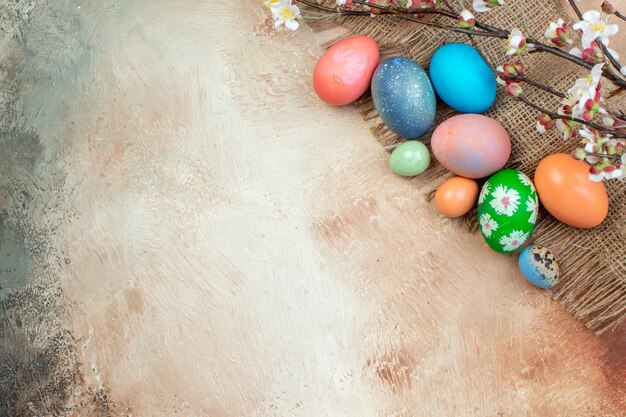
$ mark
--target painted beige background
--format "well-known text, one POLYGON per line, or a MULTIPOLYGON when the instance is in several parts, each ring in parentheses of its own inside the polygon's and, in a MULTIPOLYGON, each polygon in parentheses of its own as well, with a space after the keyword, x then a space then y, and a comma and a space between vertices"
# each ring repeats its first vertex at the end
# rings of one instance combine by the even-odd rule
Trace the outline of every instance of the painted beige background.
POLYGON ((531 287, 520 277, 514 257, 493 254, 478 235, 468 235, 454 222, 440 217, 424 199, 419 178, 408 180, 391 175, 386 168, 387 156, 355 109, 326 107, 312 92, 310 74, 324 42, 339 33, 313 33, 306 25, 296 33, 274 32, 266 12, 255 1, 223 2, 187 0, 155 0, 82 6, 77 15, 89 22, 87 34, 92 52, 71 77, 39 81, 47 100, 29 108, 46 149, 59 152, 66 177, 62 196, 70 209, 51 238, 67 259, 61 268, 83 386, 106 391, 106 401, 98 402, 101 415, 166 416, 623 416, 626 409, 626 346, 623 329, 599 338, 571 318, 548 294, 531 287))

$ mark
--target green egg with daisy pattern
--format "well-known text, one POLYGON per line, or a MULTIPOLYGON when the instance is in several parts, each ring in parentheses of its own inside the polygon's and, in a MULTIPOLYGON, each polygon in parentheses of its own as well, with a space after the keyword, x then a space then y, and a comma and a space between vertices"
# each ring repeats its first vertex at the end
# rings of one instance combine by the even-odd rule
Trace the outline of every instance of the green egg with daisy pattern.
POLYGON ((479 228, 487 244, 494 250, 501 253, 511 253, 522 247, 529 239, 535 227, 539 206, 536 190, 531 180, 522 172, 512 169, 504 169, 491 176, 481 189, 478 204, 478 216, 479 228))

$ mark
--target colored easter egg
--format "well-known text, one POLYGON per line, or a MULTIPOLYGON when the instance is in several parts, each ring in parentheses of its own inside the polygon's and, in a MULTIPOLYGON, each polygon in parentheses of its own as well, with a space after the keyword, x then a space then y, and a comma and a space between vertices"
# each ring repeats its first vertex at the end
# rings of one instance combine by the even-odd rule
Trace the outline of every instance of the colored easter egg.
POLYGON ((441 164, 455 174, 469 178, 480 178, 488 176, 503 168, 510 156, 511 150, 511 143, 508 133, 498 122, 486 116, 475 114, 463 114, 447 119, 434 130, 431 140, 431 147, 434 155, 441 164))
POLYGON ((437 190, 434 199, 437 210, 445 216, 454 218, 465 215, 473 206, 478 195, 478 186, 475 181, 467 178, 459 177, 452 177, 440 185, 437 190))
POLYGON ((505 169, 491 176, 481 189, 478 202, 478 213, 479 227, 485 240, 492 249, 501 253, 509 253, 518 249, 527 241, 535 227, 539 205, 535 187, 527 176, 519 171, 511 169, 505 169))
POLYGON ((562 222, 578 228, 591 228, 599 225, 604 220, 608 213, 608 195, 602 182, 594 182, 589 179, 589 165, 585 162, 573 159, 569 154, 554 154, 543 159, 537 167, 534 178, 540 200, 546 209, 556 218, 562 222))
POLYGON ((489 109, 495 100, 496 92, 496 79, 493 72, 475 48, 465 44, 455 43, 450 43, 439 48, 432 57, 430 65, 430 75, 432 83, 437 94, 447 105, 462 113, 482 113, 489 109))
POLYGON ((379 60, 379 51, 377 43, 371 38, 366 36, 354 36, 336 43, 325 52, 318 61, 313 74, 313 82, 314 88, 319 97, 325 102, 332 105, 343 105, 351 103, 360 97, 369 88, 372 76, 379 60))
POLYGON ((535 286, 545 289, 550 289, 558 282, 559 268, 553 253, 548 249, 532 245, 534 246, 528 246, 521 251, 518 261, 519 268, 526 279, 535 286))
POLYGON ((413 139, 420 137, 429 130, 435 119, 436 98, 430 81, 426 73, 419 64, 404 57, 394 57, 381 62, 374 73, 371 87, 374 104, 381 118, 390 129, 404 138, 413 139))
POLYGON ((427 148, 422 142, 416 141, 406 141, 395 148, 389 159, 389 168, 395 173, 404 176, 414 176, 423 172, 428 168, 430 161, 430 154, 427 148))

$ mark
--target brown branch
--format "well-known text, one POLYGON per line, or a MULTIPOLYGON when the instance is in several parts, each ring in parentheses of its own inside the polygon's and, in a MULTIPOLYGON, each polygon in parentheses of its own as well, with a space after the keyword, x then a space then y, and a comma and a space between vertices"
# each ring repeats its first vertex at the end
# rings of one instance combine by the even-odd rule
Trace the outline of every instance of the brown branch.
POLYGON ((616 138, 626 138, 626 134, 620 133, 616 131, 597 124, 593 122, 590 122, 570 116, 561 115, 557 113, 555 113, 543 108, 532 102, 523 96, 519 96, 518 99, 530 107, 540 112, 541 113, 545 113, 553 119, 560 119, 573 121, 580 124, 588 126, 600 131, 610 134, 616 138))
MULTIPOLYGON (((593 68, 594 64, 587 62, 582 59, 563 51, 558 48, 549 46, 536 41, 535 39, 528 39, 528 42, 534 44, 535 51, 540 52, 547 52, 567 60, 589 69, 593 68)), ((620 77, 608 67, 604 67, 602 71, 604 77, 612 81, 616 85, 623 88, 626 88, 626 81, 620 77)))
POLYGON ((549 86, 544 85, 523 76, 509 75, 501 75, 502 78, 509 78, 515 80, 524 82, 561 98, 566 98, 565 94, 549 86))
POLYGON ((482 52, 477 44, 471 36, 469 36, 470 40, 477 51, 483 60, 489 67, 496 76, 500 75, 504 79, 512 79, 517 81, 521 81, 534 86, 544 91, 548 92, 561 98, 565 98, 567 96, 565 94, 549 86, 547 86, 523 76, 508 74, 505 75, 500 73, 490 62, 487 58, 482 52))
POLYGON ((621 19, 626 21, 626 16, 620 12, 616 10, 614 13, 614 15, 621 19))
POLYGON ((621 160, 621 155, 616 155, 600 153, 588 152, 587 155, 613 159, 620 160, 621 160))

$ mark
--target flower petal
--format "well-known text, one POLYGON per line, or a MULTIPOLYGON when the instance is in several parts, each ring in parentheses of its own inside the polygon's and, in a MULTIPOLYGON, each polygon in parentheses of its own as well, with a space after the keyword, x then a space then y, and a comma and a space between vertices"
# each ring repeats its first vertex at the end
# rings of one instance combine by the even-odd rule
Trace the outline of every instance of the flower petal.
POLYGON ((286 21, 285 26, 289 29, 293 31, 297 30, 299 27, 299 23, 297 20, 293 19, 291 20, 286 21))
POLYGON ((582 15, 583 20, 584 20, 588 22, 593 22, 601 19, 601 13, 595 10, 591 10, 586 12, 582 15))

